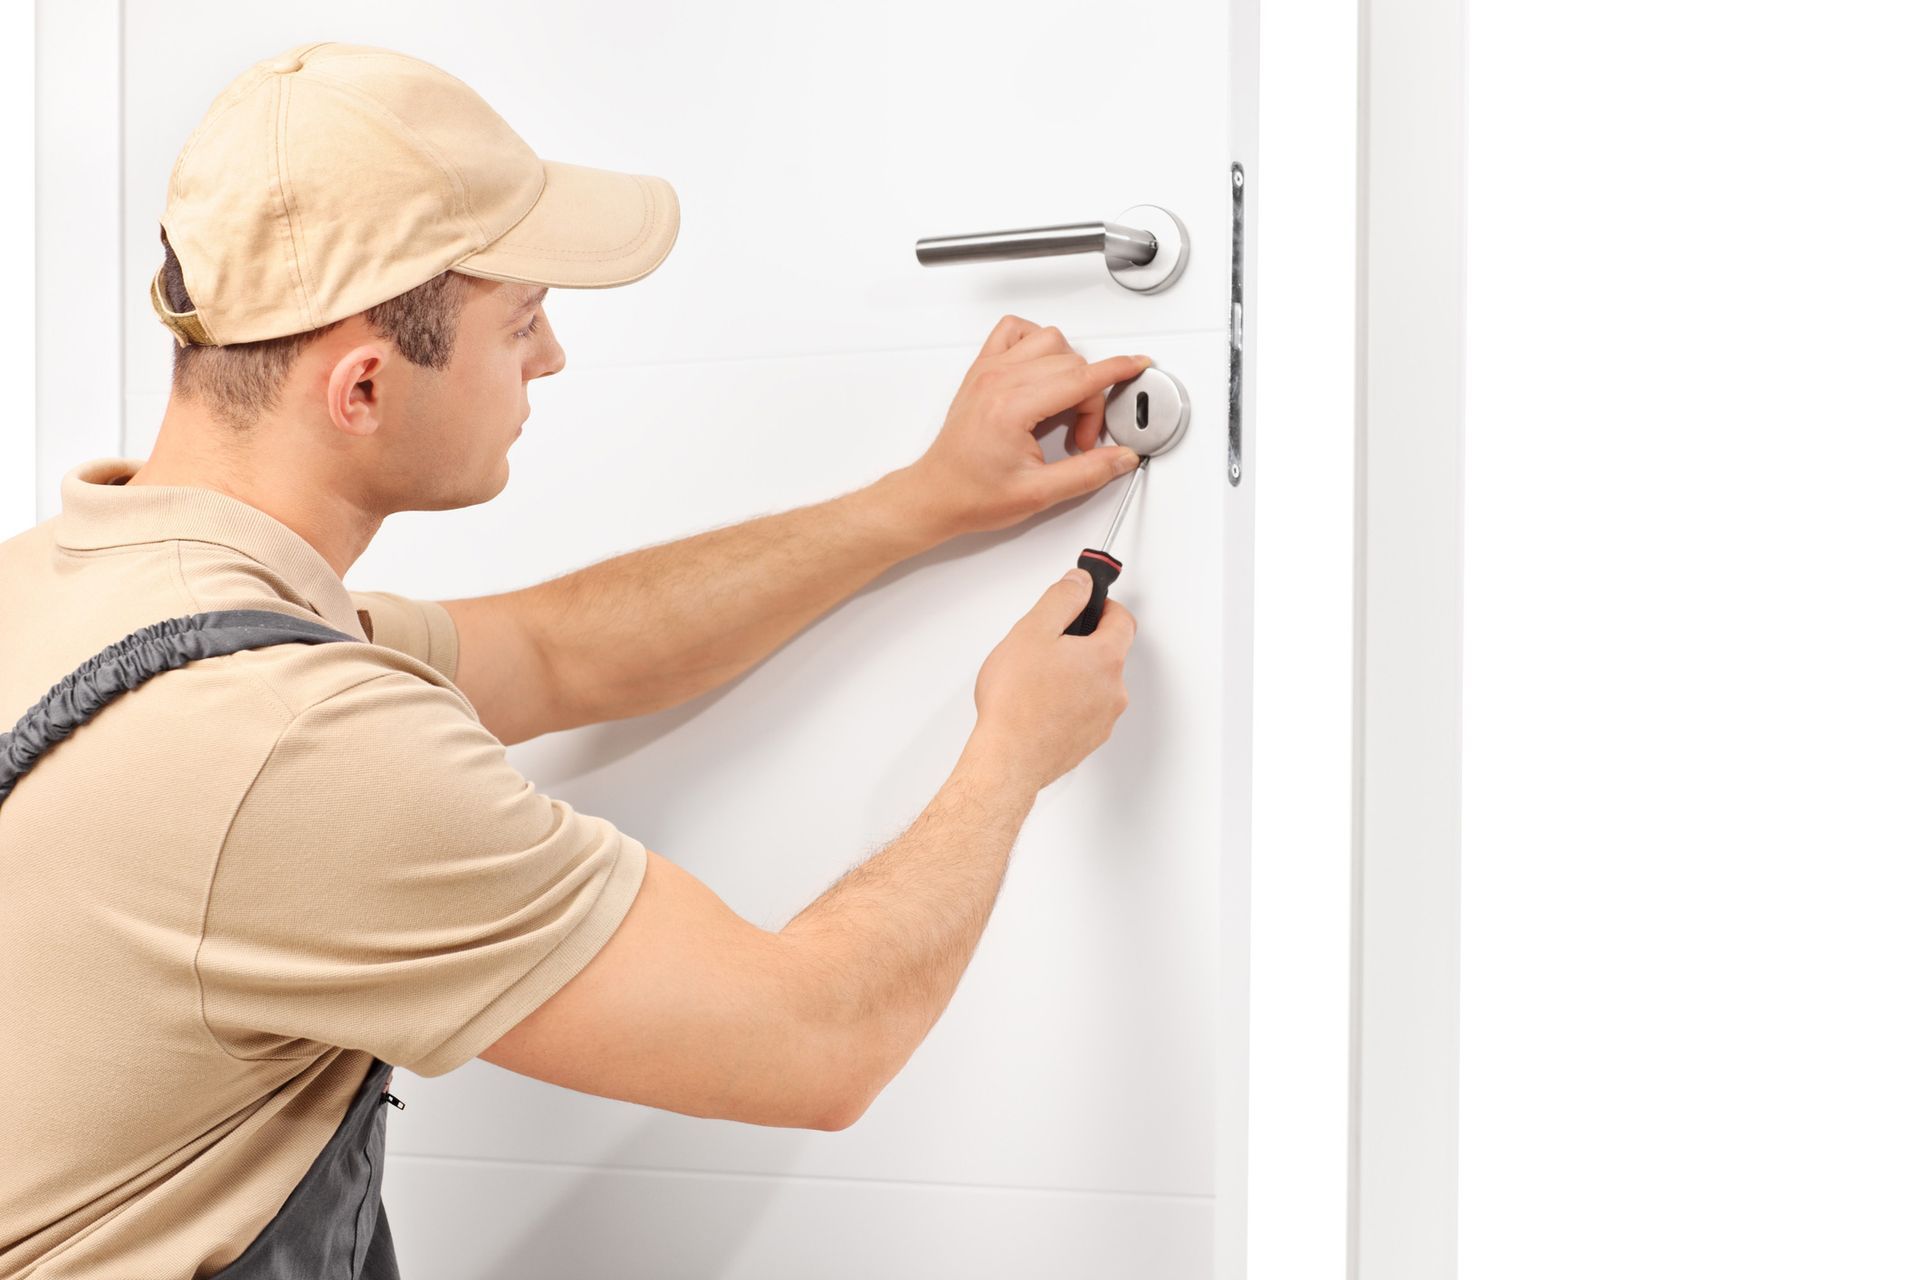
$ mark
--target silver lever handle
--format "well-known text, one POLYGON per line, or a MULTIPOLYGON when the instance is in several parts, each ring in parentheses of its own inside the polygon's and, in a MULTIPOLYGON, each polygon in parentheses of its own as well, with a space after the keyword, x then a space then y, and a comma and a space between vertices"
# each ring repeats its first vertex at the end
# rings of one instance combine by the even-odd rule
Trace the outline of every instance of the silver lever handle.
POLYGON ((1114 221, 1077 223, 974 234, 922 238, 915 243, 918 262, 930 266, 959 262, 1008 260, 1086 252, 1101 252, 1112 278, 1131 290, 1151 293, 1167 287, 1179 276, 1187 258, 1187 238, 1184 226, 1172 212, 1150 204, 1131 207, 1114 221))
POLYGON ((1146 264, 1156 256, 1157 241, 1150 231, 1110 223, 1090 222, 974 234, 923 238, 916 242, 916 255, 923 266, 953 262, 1016 259, 1084 252, 1102 252, 1111 266, 1146 264))

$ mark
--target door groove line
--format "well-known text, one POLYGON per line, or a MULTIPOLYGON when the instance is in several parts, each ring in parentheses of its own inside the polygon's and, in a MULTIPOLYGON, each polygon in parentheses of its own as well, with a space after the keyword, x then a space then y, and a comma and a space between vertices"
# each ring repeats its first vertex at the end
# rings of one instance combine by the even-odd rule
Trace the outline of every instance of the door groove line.
POLYGON ((1213 1194, 1135 1191, 1098 1188, 1070 1188, 898 1178, 864 1178, 842 1175, 706 1170, 682 1168, 625 1166, 580 1162, 463 1155, 388 1152, 389 1163, 401 1161, 436 1162, 620 1174, 625 1175, 785 1181, 834 1182, 855 1185, 1021 1193, 1106 1198, 1122 1198, 1212 1203, 1216 1198, 1213 1194))

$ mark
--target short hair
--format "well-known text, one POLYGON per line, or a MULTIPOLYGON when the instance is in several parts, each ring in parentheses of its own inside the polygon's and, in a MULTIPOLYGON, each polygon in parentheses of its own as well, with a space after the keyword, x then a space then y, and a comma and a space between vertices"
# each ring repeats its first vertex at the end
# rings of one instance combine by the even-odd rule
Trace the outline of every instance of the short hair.
MULTIPOLYGON (((317 329, 254 341, 222 345, 174 344, 171 382, 174 393, 203 405, 215 418, 239 434, 247 432, 276 406, 294 361, 311 342, 345 323, 346 316, 317 329)), ((461 314, 471 291, 472 278, 449 269, 411 290, 359 313, 378 334, 394 342, 403 356, 416 365, 443 371, 451 362, 461 314)), ((160 235, 165 254, 161 278, 162 295, 170 311, 185 312, 193 309, 180 264, 162 227, 160 235)))

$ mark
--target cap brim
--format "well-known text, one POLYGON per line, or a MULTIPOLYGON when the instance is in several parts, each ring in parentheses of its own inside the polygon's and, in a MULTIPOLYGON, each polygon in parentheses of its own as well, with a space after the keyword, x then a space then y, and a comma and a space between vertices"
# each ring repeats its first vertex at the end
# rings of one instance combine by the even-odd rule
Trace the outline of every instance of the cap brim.
POLYGON ((453 271, 488 279, 569 288, 603 288, 631 283, 651 273, 667 255, 678 235, 679 209, 675 189, 664 179, 542 159, 546 174, 544 189, 528 213, 498 240, 450 266, 453 271))

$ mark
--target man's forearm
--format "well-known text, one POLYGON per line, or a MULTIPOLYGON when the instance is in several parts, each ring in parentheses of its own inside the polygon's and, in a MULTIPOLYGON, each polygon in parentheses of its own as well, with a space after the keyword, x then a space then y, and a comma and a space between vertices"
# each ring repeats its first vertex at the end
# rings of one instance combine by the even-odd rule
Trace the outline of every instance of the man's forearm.
POLYGON ((848 872, 782 929, 811 980, 824 1017, 845 1024, 865 1048, 873 1066, 866 1092, 868 1100, 898 1073, 946 1008, 975 950, 996 901, 1014 841, 1035 800, 1038 789, 1012 766, 1011 757, 975 733, 952 773, 916 821, 884 849, 848 872))
POLYGON ((570 726, 640 715, 679 704, 731 679, 783 644, 814 619, 895 564, 934 547, 947 537, 902 468, 844 496, 620 555, 517 593, 570 726))

